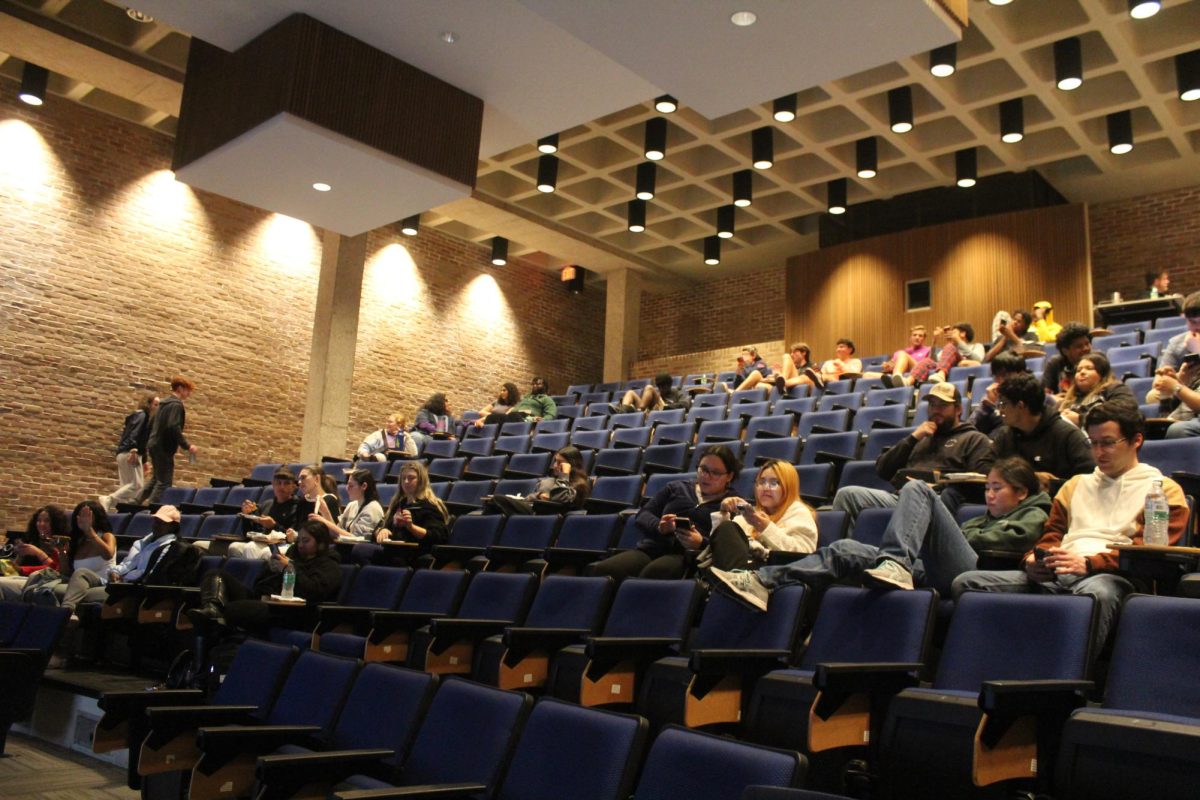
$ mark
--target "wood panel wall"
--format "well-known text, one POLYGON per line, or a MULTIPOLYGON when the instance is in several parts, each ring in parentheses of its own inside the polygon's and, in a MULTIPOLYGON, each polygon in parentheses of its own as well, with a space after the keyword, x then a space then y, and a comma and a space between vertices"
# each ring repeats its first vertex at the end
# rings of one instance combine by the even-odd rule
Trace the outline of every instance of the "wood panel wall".
POLYGON ((1082 205, 1065 205, 934 226, 855 242, 793 257, 788 261, 786 283, 785 337, 788 342, 807 341, 819 358, 829 358, 837 338, 848 336, 855 341, 859 356, 891 352, 906 342, 908 329, 917 323, 931 327, 968 321, 976 328, 978 342, 989 339, 992 316, 1001 309, 1029 308, 1043 298, 1053 303, 1057 322, 1076 320, 1091 324, 1091 283, 1087 209, 1082 205), (904 311, 905 281, 929 277, 932 282, 932 305, 928 311, 904 311))

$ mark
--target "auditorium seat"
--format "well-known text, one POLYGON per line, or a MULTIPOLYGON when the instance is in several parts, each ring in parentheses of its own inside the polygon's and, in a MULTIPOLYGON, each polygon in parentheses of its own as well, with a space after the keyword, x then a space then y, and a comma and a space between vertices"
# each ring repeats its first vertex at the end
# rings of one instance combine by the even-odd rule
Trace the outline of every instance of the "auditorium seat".
POLYGON ((589 513, 613 513, 628 508, 636 507, 642 488, 642 478, 639 474, 630 476, 602 476, 597 478, 587 499, 585 507, 589 513))
POLYGON ((614 546, 619 529, 619 514, 589 514, 585 515, 569 515, 564 517, 556 539, 552 545, 546 548, 542 556, 547 565, 547 570, 552 573, 577 573, 584 565, 607 557, 609 549, 614 546))
POLYGON ((682 653, 658 659, 646 668, 639 691, 637 710, 650 720, 652 731, 670 722, 695 727, 724 723, 731 724, 741 721, 745 702, 758 679, 771 670, 787 666, 798 643, 806 591, 804 585, 792 585, 773 593, 766 613, 748 608, 740 602, 720 593, 711 594, 701 616, 700 623, 682 653))
POLYGON ((423 451, 423 457, 427 462, 431 462, 436 459, 452 458, 456 456, 460 445, 460 441, 453 439, 432 439, 427 442, 423 451))
POLYGON ((439 569, 454 568, 461 569, 464 564, 475 556, 480 555, 497 540, 506 519, 503 515, 465 515, 457 518, 451 527, 446 544, 437 545, 433 549, 434 566, 439 569))
POLYGON ((690 422, 697 423, 705 421, 719 421, 727 419, 727 408, 723 405, 694 405, 685 416, 685 421, 690 422))
POLYGON ((907 407, 900 405, 886 405, 888 406, 862 408, 855 415, 851 429, 857 431, 864 437, 869 435, 872 430, 883 428, 903 428, 907 422, 907 407))
POLYGON ((457 481, 465 470, 468 458, 462 457, 450 457, 448 458, 436 458, 429 462, 427 470, 430 480, 435 482, 446 481, 457 481))
POLYGON ((563 433, 569 431, 572 420, 568 418, 557 418, 548 420, 544 419, 537 422, 534 428, 534 433, 563 433))
POLYGON ((413 572, 408 567, 392 567, 368 565, 361 568, 355 577, 346 596, 338 603, 324 603, 319 606, 316 625, 311 638, 311 649, 357 658, 362 657, 365 638, 370 629, 371 611, 397 609, 413 572), (325 634, 343 634, 329 641, 338 643, 333 647, 322 644, 325 634), (344 634, 349 634, 356 638, 356 643, 344 634))
POLYGON ((745 453, 745 464, 749 466, 758 466, 763 461, 769 459, 779 459, 791 463, 796 461, 800 451, 800 439, 795 437, 751 439, 747 438, 747 443, 745 453))
POLYGON ((778 415, 789 414, 796 416, 814 411, 816 402, 814 398, 810 397, 803 398, 794 398, 776 401, 772 407, 772 415, 778 415))
POLYGON ((460 456, 475 457, 491 455, 495 446, 495 439, 486 437, 478 437, 474 438, 467 438, 460 442, 456 455, 460 456))
POLYGON ((851 532, 851 538, 862 543, 878 547, 882 540, 883 535, 894 511, 893 507, 886 508, 867 508, 860 511, 854 522, 851 532))
POLYGON ((766 401, 767 397, 767 389, 763 386, 758 386, 753 388, 733 391, 730 395, 730 405, 733 406, 746 403, 757 403, 766 401))
POLYGON ((806 439, 813 433, 826 433, 848 431, 849 427, 851 412, 845 409, 833 410, 810 412, 801 415, 798 423, 797 434, 801 439, 806 439))
POLYGON ((662 424, 676 424, 684 422, 686 414, 685 409, 663 409, 648 412, 646 419, 646 425, 653 427, 662 424))
POLYGON ((1050 595, 967 592, 957 602, 931 687, 907 687, 892 699, 881 736, 880 770, 889 795, 895 799, 978 796, 979 788, 1007 778, 1034 779, 1039 759, 1034 735, 1036 724, 1007 726, 1028 713, 999 713, 989 722, 980 708, 989 700, 1012 698, 1015 709, 1019 697, 987 682, 1006 681, 1010 690, 1020 681, 1043 682, 1043 692, 1026 699, 1029 707, 1065 713, 1063 702, 1083 705, 1093 626, 1093 598, 1082 595, 1050 595), (927 758, 930 752, 940 754, 936 760, 927 758))
POLYGON ((654 429, 652 441, 653 444, 669 444, 678 443, 691 444, 694 437, 696 425, 694 420, 682 423, 666 423, 657 425, 654 429))
POLYGON ((494 480, 500 478, 503 474, 508 462, 508 455, 492 455, 490 456, 477 456, 469 461, 463 473, 463 478, 467 480, 494 480))
POLYGON ((571 434, 565 432, 560 433, 535 433, 531 439, 530 450, 534 452, 556 452, 569 444, 571 434))
POLYGON ((804 440, 799 464, 817 464, 824 455, 846 460, 851 460, 855 458, 859 447, 859 435, 855 432, 843 432, 839 433, 813 433, 804 440))
POLYGON ((610 445, 615 448, 644 448, 649 444, 653 429, 647 426, 641 427, 614 428, 610 445))
POLYGON ((596 450, 603 449, 608 446, 609 440, 611 433, 606 427, 593 430, 576 430, 571 433, 571 444, 579 449, 587 449, 596 450))
POLYGON ((742 424, 741 419, 730 419, 715 421, 705 421, 701 423, 697 432, 696 446, 700 447, 706 444, 730 442, 740 440, 742 424))
POLYGON ((484 497, 491 495, 496 484, 491 480, 457 480, 452 485, 444 502, 448 510, 454 515, 464 515, 483 507, 484 497))
POLYGON ((531 447, 532 434, 528 435, 503 435, 496 438, 493 449, 493 454, 520 454, 527 453, 531 447))
MULTIPOLYGON (((363 651, 363 660, 370 662, 379 661, 402 663, 407 662, 410 632, 429 623, 432 619, 453 614, 458 608, 470 578, 465 571, 421 569, 414 572, 395 611, 371 612, 371 629, 367 637, 363 651)), ((330 640, 347 634, 326 633, 322 640, 322 645, 333 644, 330 640)), ((348 649, 339 642, 336 647, 341 653, 348 649)))
POLYGON ((675 473, 680 473, 684 468, 687 457, 687 443, 669 443, 667 444, 653 444, 645 448, 643 452, 642 471, 648 475, 662 472, 675 473))
MULTIPOLYGON (((28 719, 33 712, 38 686, 49 661, 66 629, 71 610, 65 607, 35 605, 22 614, 21 624, 7 645, 0 650, 0 757, 3 757, 8 733, 14 722, 28 719)), ((10 625, 17 615, 9 613, 10 625)))
POLYGON ((629 578, 620 583, 600 636, 589 637, 585 644, 573 644, 562 648, 550 663, 546 693, 556 697, 589 706, 614 703, 632 704, 637 694, 640 675, 648 665, 659 658, 676 653, 685 645, 693 621, 699 609, 703 593, 698 583, 691 580, 670 581, 629 578))
POLYGON ((592 431, 605 430, 608 426, 607 424, 608 418, 605 414, 580 417, 575 419, 571 426, 572 432, 577 431, 592 431))
POLYGON ((796 466, 800 484, 800 491, 803 499, 811 505, 823 505, 831 495, 833 472, 833 465, 827 463, 796 466))
POLYGON ((817 412, 832 412, 841 409, 856 411, 861 407, 864 401, 864 394, 857 392, 847 392, 836 394, 823 394, 817 404, 817 412))
POLYGON ((609 427, 613 429, 620 428, 641 428, 645 423, 645 414, 640 411, 636 411, 611 415, 608 420, 609 427))
POLYGON ((552 515, 511 515, 505 524, 495 544, 488 547, 483 556, 488 571, 512 571, 519 568, 527 561, 541 557, 546 549, 554 544, 562 518, 552 515))
POLYGON ((861 458, 875 460, 887 449, 900 442, 915 431, 915 427, 903 427, 894 429, 886 428, 876 428, 869 431, 866 439, 863 443, 861 458))
POLYGON ((513 453, 504 472, 504 477, 539 477, 547 476, 552 455, 548 452, 541 452, 537 453, 513 453))
POLYGON ((609 448, 597 451, 593 465, 592 473, 597 476, 625 475, 640 474, 642 451, 639 447, 609 448))
POLYGON ((900 387, 872 390, 866 393, 864 407, 875 407, 891 405, 898 405, 908 408, 913 404, 915 389, 910 386, 898 386, 900 387))
POLYGON ((798 787, 804 782, 807 764, 799 753, 735 741, 728 738, 671 725, 658 734, 652 743, 633 798, 687 798, 691 800, 724 800, 741 797, 745 789, 752 785, 779 787, 798 787))
POLYGON ((744 420, 756 417, 765 417, 769 416, 770 408, 770 403, 766 401, 760 401, 756 402, 745 402, 730 407, 728 418, 734 418, 744 420))

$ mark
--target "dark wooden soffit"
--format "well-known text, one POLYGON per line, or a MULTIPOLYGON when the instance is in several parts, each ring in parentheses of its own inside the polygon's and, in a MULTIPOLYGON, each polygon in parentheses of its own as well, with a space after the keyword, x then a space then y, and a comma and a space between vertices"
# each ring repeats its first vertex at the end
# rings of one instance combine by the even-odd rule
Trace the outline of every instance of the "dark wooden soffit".
POLYGON ((289 113, 384 152, 472 187, 475 183, 483 108, 482 100, 308 16, 299 14, 290 16, 232 54, 198 39, 192 39, 173 166, 179 169, 281 113, 289 113))

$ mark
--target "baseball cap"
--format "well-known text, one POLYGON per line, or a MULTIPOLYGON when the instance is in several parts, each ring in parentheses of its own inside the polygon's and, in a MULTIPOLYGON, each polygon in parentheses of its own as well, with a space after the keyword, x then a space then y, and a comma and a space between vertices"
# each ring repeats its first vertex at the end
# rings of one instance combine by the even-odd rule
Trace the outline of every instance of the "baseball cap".
POLYGON ((943 382, 934 385, 927 394, 926 399, 927 401, 935 398, 948 404, 955 404, 961 402, 961 397, 957 388, 953 383, 943 382))
POLYGON ((165 522, 172 523, 178 523, 181 519, 181 514, 177 507, 172 505, 163 505, 158 510, 153 513, 154 517, 165 522))

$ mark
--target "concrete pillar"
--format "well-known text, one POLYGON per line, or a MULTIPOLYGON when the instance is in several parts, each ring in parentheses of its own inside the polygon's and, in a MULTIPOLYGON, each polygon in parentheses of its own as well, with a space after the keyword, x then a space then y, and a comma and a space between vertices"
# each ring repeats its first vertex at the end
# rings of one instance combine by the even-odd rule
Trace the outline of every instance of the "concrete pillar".
POLYGON ((367 234, 350 237, 326 231, 323 238, 322 260, 312 332, 308 388, 301 446, 301 461, 316 462, 324 455, 345 456, 362 284, 366 252, 367 234))
POLYGON ((606 318, 603 381, 608 382, 628 379, 629 364, 636 358, 639 335, 641 283, 639 274, 629 267, 607 273, 606 318))

